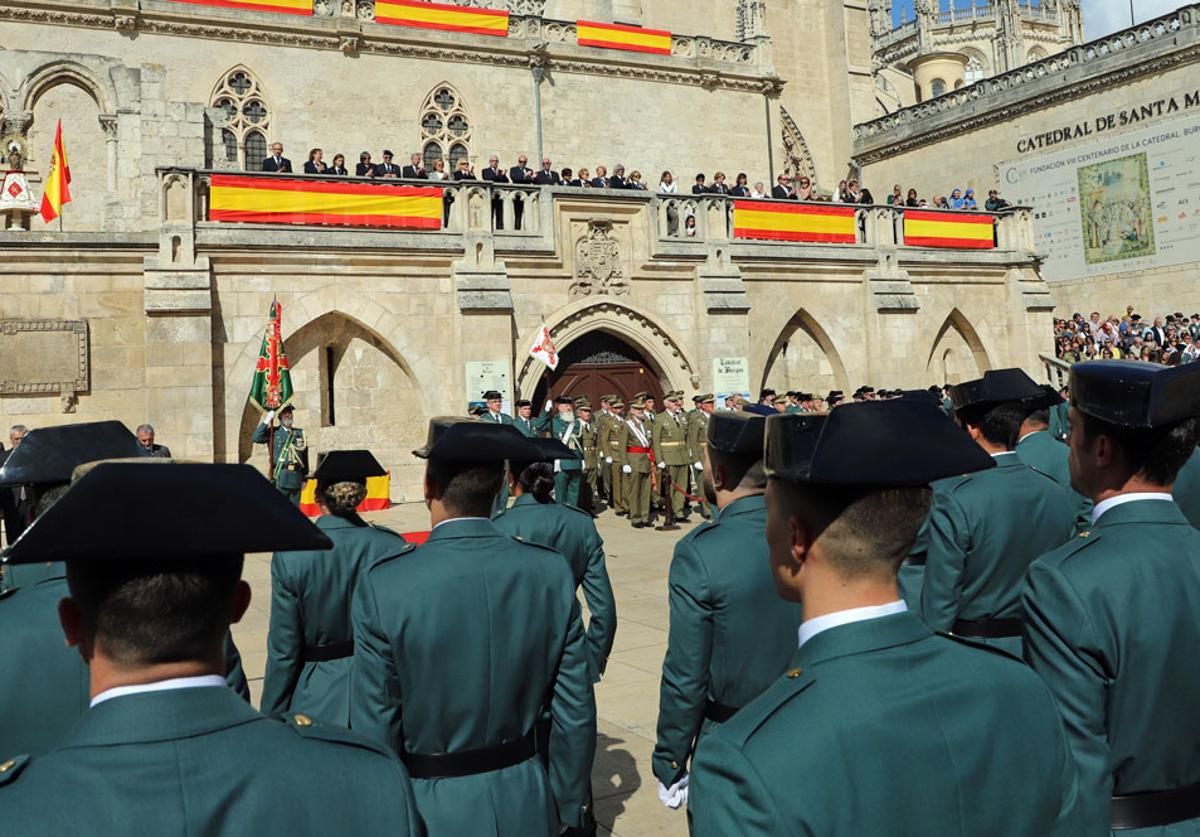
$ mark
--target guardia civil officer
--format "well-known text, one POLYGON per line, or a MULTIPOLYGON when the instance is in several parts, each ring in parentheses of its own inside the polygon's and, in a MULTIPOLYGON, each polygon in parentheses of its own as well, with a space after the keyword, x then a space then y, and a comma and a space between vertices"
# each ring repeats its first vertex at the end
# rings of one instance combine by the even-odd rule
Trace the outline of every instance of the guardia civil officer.
POLYGON ((7 562, 66 561, 68 596, 57 607, 64 635, 90 667, 90 706, 60 745, 44 756, 13 755, 0 772, 0 805, 5 833, 18 835, 67 834, 243 835, 336 833, 378 835, 419 834, 411 791, 403 766, 385 750, 339 727, 326 727, 298 714, 286 724, 259 714, 225 686, 222 644, 231 624, 240 619, 250 603, 250 588, 241 578, 244 553, 278 549, 317 549, 330 542, 249 465, 185 464, 143 458, 137 462, 103 462, 84 475, 5 553, 7 562), (132 508, 140 510, 137 527, 112 526, 132 508))
POLYGON ((516 498, 510 508, 493 519, 496 528, 503 532, 556 550, 568 559, 577 590, 582 589, 590 616, 586 634, 586 647, 591 681, 598 682, 605 669, 615 636, 617 618, 615 599, 607 569, 604 545, 591 516, 577 508, 555 503, 552 494, 554 479, 551 462, 577 457, 556 439, 534 439, 533 443, 541 454, 541 461, 510 461, 507 476, 511 495, 516 498))
POLYGON ((554 399, 553 407, 542 415, 535 424, 535 429, 557 439, 579 456, 555 462, 555 495, 557 502, 578 507, 583 477, 583 449, 582 436, 585 425, 575 416, 575 397, 560 395, 554 399))
POLYGON ((278 413, 280 421, 279 427, 274 426, 275 410, 268 412, 252 435, 252 443, 268 445, 270 479, 277 489, 298 507, 308 472, 307 446, 303 430, 294 426, 294 405, 287 404, 278 413))
POLYGON ((1052 697, 1034 672, 1004 651, 935 632, 907 609, 896 588, 896 568, 908 551, 930 506, 930 480, 992 466, 992 460, 930 403, 903 399, 849 404, 832 411, 822 424, 805 415, 777 415, 766 419, 767 531, 771 567, 779 594, 805 607, 791 668, 764 693, 700 741, 692 774, 689 815, 696 837, 739 835, 1036 835, 1043 837, 1075 833, 1076 773, 1052 697))
POLYGON ((1023 462, 1032 468, 1050 477, 1061 486, 1071 491, 1078 504, 1076 526, 1077 532, 1090 528, 1092 502, 1072 489, 1069 466, 1069 447, 1049 432, 1049 418, 1051 411, 1057 410, 1064 400, 1052 386, 1040 385, 1042 397, 1029 399, 1023 402, 1026 409, 1026 414, 1019 431, 1014 451, 1023 462))
POLYGON ((1070 490, 1024 464, 1012 449, 1027 411, 1024 401, 1041 397, 1041 389, 1021 369, 989 370, 983 377, 951 388, 956 419, 972 440, 995 461, 997 468, 957 477, 938 486, 929 520, 929 541, 921 599, 921 616, 934 629, 992 641, 1020 654, 1021 618, 1020 593, 1029 564, 1040 555, 1068 541, 1074 534, 1078 502, 1070 490))
POLYGON ((595 707, 575 583, 568 561, 554 550, 510 537, 486 519, 504 476, 504 460, 539 458, 516 430, 493 423, 432 418, 427 445, 415 454, 427 460, 424 489, 433 529, 426 544, 375 564, 360 581, 354 607, 355 653, 351 695, 351 727, 394 749, 404 760, 413 779, 417 807, 430 837, 469 835, 557 835, 561 826, 579 827, 583 823, 595 742, 595 707), (549 742, 549 776, 538 759, 534 731, 547 703, 552 722, 549 742))
POLYGON ((366 479, 387 473, 371 453, 365 450, 329 451, 316 470, 316 500, 322 514, 314 523, 333 543, 332 550, 275 553, 271 566, 272 592, 267 662, 260 708, 269 716, 301 713, 321 721, 349 727, 350 674, 353 664, 354 648, 351 612, 353 593, 359 580, 373 562, 403 550, 407 544, 399 534, 366 523, 356 511, 366 495, 366 479))
POLYGON ((777 596, 770 570, 766 542, 765 476, 762 462, 764 417, 742 412, 721 412, 708 419, 706 443, 699 452, 704 464, 704 491, 720 511, 719 520, 692 530, 677 542, 669 571, 670 630, 660 685, 660 703, 653 766, 662 802, 675 809, 687 799, 688 761, 701 737, 718 724, 726 722, 785 671, 795 648, 795 633, 801 621, 801 607, 777 596))
POLYGON ((1110 827, 1124 834, 1182 835, 1200 833, 1200 667, 1195 662, 1200 642, 1200 536, 1171 499, 1172 483, 1195 448, 1200 410, 1200 366, 1167 367, 1125 360, 1078 363, 1071 369, 1070 466, 1075 487, 1094 501, 1092 529, 1032 564, 1023 595, 1026 659, 1048 684, 1062 714, 1079 773, 1082 834, 1105 834, 1110 827))

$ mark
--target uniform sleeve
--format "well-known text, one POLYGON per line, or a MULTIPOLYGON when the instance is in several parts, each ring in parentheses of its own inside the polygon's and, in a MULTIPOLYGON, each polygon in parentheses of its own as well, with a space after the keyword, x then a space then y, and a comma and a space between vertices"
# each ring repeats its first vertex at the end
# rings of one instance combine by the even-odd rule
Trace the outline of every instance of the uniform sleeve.
POLYGON ((1094 639, 1096 633, 1090 618, 1076 592, 1058 568, 1040 559, 1030 567, 1022 597, 1024 612, 1024 653, 1027 661, 1048 686, 1060 712, 1078 774, 1079 802, 1076 820, 1084 825, 1080 833, 1107 834, 1109 829, 1110 801, 1113 785, 1106 728, 1107 689, 1111 679, 1107 673, 1103 653, 1094 639))
POLYGON ((547 432, 551 430, 554 413, 553 406, 551 409, 544 412, 539 416, 531 419, 531 425, 536 433, 547 432))
POLYGON ((251 696, 248 683, 244 670, 239 650, 233 640, 232 633, 227 631, 224 646, 224 650, 226 669, 226 685, 249 704, 251 696))
POLYGON ((688 758, 703 721, 703 714, 710 687, 709 674, 712 646, 714 611, 708 574, 691 542, 681 541, 676 546, 669 572, 669 633, 660 686, 660 705, 653 761, 653 773, 668 788, 686 773, 688 758))
POLYGON ((925 622, 936 630, 950 631, 959 612, 966 558, 970 547, 970 535, 966 518, 959 504, 948 495, 936 496, 930 515, 928 531, 929 539, 921 599, 921 615, 925 622))
POLYGON ((617 449, 614 453, 614 462, 619 465, 623 466, 629 463, 627 449, 629 432, 627 424, 622 420, 621 424, 617 427, 614 433, 618 445, 617 449))
MULTIPOLYGON (((759 774, 741 750, 728 741, 719 731, 707 736, 697 753, 689 788, 688 816, 692 837, 746 837, 777 834, 778 811, 759 774)), ((800 833, 799 824, 794 824, 796 833, 800 833)))
POLYGON ((402 746, 402 712, 399 682, 391 649, 380 615, 370 570, 356 584, 352 613, 355 645, 355 653, 351 682, 350 721, 351 729, 398 752, 402 746))
POLYGON ((603 542, 599 535, 595 533, 581 587, 590 614, 586 640, 587 652, 594 681, 598 681, 603 673, 614 642, 617 623, 616 603, 606 565, 606 557, 603 542))
POLYGON ((271 572, 272 593, 268 639, 268 651, 260 709, 266 715, 280 715, 288 711, 303 664, 301 655, 304 642, 304 635, 297 594, 288 578, 283 561, 278 553, 272 557, 271 572))
POLYGON ((590 797, 591 769, 595 753, 596 713, 594 694, 589 674, 580 607, 573 591, 573 582, 567 577, 565 593, 572 601, 564 648, 556 676, 550 705, 551 723, 549 746, 549 781, 556 803, 561 823, 570 827, 581 827, 584 808, 590 797))
POLYGON ((267 424, 263 422, 260 422, 253 432, 251 439, 252 443, 266 444, 269 440, 269 428, 267 424))
POLYGON ((656 464, 664 462, 661 445, 666 427, 665 421, 659 421, 654 423, 651 433, 651 446, 656 464))

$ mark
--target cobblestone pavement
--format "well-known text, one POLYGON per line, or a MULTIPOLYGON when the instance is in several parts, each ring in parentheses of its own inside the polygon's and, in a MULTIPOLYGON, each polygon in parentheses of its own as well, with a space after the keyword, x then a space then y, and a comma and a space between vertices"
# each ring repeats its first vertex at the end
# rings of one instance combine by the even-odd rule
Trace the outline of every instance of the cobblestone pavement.
MULTIPOLYGON (((595 805, 602 832, 628 837, 686 835, 686 816, 683 811, 669 811, 658 802, 651 762, 658 703, 658 684, 668 631, 667 573, 674 542, 695 524, 683 524, 677 533, 630 529, 628 522, 607 512, 596 521, 606 546, 609 570, 617 602, 618 625, 614 648, 603 681, 597 686, 598 736, 593 778, 595 805)), ((257 554, 247 559, 245 576, 253 589, 253 601, 243 621, 233 628, 257 706, 265 663, 270 597, 270 556, 257 554)), ((422 504, 407 504, 365 516, 371 521, 401 531, 428 529, 427 511, 422 504)))

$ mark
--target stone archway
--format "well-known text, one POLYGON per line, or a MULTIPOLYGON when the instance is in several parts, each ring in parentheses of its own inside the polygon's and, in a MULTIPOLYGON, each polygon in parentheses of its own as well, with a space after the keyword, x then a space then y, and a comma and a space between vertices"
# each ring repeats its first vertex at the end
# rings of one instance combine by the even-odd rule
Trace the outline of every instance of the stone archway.
POLYGON ((836 389, 849 390, 849 378, 840 354, 825 330, 807 310, 801 308, 785 324, 767 357, 760 386, 764 388, 770 386, 780 391, 794 389, 818 393, 836 389))
POLYGON ((931 346, 926 365, 926 376, 937 376, 931 384, 960 383, 983 375, 992 365, 978 332, 958 308, 953 308, 945 318, 931 346))
MULTIPOLYGON (((577 339, 592 332, 599 331, 609 334, 631 347, 651 368, 660 381, 663 391, 674 389, 689 390, 699 386, 699 376, 694 365, 683 350, 681 341, 651 314, 625 302, 616 302, 611 299, 584 299, 565 306, 546 320, 551 338, 561 353, 577 339)), ((529 358, 525 350, 531 339, 531 332, 518 336, 518 357, 523 359, 518 370, 515 389, 518 398, 532 399, 543 377, 543 366, 529 358)))

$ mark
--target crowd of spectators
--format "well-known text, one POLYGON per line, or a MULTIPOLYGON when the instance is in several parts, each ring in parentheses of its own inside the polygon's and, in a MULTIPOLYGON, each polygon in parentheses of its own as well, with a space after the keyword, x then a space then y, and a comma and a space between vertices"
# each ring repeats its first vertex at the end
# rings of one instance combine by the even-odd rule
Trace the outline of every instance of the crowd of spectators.
POLYGON ((1150 324, 1130 306, 1122 317, 1114 316, 1102 318, 1099 312, 1092 312, 1088 318, 1077 312, 1069 319, 1054 319, 1056 357, 1068 363, 1099 359, 1130 359, 1173 365, 1192 362, 1200 356, 1200 313, 1187 316, 1180 312, 1156 317, 1150 324))
MULTIPOLYGON (((954 188, 949 195, 936 195, 932 201, 918 196, 917 190, 911 187, 904 193, 900 184, 895 184, 891 193, 886 200, 887 205, 901 206, 915 208, 931 208, 957 210, 978 210, 980 207, 975 195, 975 190, 970 187, 964 189, 954 188)), ((1000 196, 998 190, 990 189, 983 207, 986 211, 995 212, 1008 208, 1012 205, 1000 196)))

